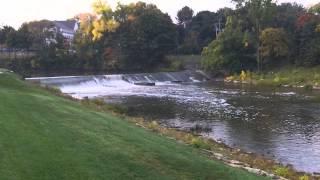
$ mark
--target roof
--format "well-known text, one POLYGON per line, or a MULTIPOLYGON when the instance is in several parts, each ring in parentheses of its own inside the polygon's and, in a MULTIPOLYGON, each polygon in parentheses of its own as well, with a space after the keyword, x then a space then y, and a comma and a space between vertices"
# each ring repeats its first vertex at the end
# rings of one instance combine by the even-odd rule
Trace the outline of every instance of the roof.
POLYGON ((77 22, 74 20, 69 20, 65 21, 55 21, 53 22, 56 27, 63 29, 67 31, 74 31, 75 25, 77 22))

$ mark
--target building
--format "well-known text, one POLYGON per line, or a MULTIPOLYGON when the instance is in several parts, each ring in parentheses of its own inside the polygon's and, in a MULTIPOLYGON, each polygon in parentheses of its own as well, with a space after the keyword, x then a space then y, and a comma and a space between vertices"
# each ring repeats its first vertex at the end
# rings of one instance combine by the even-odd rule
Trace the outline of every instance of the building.
POLYGON ((66 44, 71 45, 72 42, 75 36, 75 35, 79 28, 79 23, 75 20, 67 20, 65 21, 52 21, 52 26, 51 28, 47 28, 43 31, 46 31, 51 32, 52 36, 52 37, 46 39, 47 43, 47 44, 56 43, 56 35, 59 33, 63 36, 66 44))
POLYGON ((75 34, 79 28, 79 23, 75 20, 68 20, 66 21, 54 21, 53 23, 55 27, 56 31, 57 32, 61 33, 65 39, 69 42, 71 42, 74 38, 75 34))

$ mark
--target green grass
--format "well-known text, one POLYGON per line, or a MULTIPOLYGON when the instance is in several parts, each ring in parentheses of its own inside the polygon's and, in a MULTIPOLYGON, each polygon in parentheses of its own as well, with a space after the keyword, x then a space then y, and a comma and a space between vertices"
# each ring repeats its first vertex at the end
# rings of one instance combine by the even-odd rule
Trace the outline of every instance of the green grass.
POLYGON ((15 75, 6 73, 0 75, 0 179, 8 180, 59 179, 93 180, 102 179, 221 179, 241 179, 245 180, 256 179, 264 179, 241 170, 228 167, 219 162, 209 160, 196 149, 161 136, 138 127, 126 121, 110 115, 87 108, 76 102, 55 96, 44 90, 25 83, 17 79, 15 75))

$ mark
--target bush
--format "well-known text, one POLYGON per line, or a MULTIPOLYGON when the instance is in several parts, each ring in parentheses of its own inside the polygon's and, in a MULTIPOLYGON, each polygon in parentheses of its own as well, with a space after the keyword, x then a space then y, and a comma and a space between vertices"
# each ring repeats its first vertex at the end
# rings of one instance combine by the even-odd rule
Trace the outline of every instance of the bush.
POLYGON ((106 105, 105 101, 101 99, 93 99, 92 101, 95 105, 99 106, 103 106, 106 105))
POLYGON ((210 146, 203 140, 201 138, 195 137, 196 138, 192 138, 191 143, 192 146, 196 148, 203 149, 210 149, 210 146))
POLYGON ((283 177, 289 177, 290 176, 290 172, 288 168, 286 167, 275 167, 275 170, 274 171, 276 175, 283 177))
POLYGON ((148 128, 155 131, 156 130, 161 126, 157 123, 159 122, 153 121, 149 124, 148 123, 148 128))
POLYGON ((310 179, 309 176, 305 175, 300 177, 299 176, 299 180, 309 180, 310 179))
POLYGON ((304 86, 304 89, 307 91, 312 91, 313 90, 313 86, 309 84, 308 84, 304 86))

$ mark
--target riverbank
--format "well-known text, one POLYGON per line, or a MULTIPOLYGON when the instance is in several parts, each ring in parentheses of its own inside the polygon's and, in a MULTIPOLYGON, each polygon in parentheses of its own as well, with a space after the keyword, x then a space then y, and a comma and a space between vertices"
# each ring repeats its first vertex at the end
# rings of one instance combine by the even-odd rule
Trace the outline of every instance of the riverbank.
POLYGON ((200 150, 141 128, 121 118, 102 111, 97 107, 90 107, 87 103, 56 96, 50 92, 25 83, 12 73, 5 72, 0 75, 0 124, 0 150, 0 179, 265 179, 265 177, 258 176, 237 168, 228 167, 223 163, 216 160, 209 160, 200 150))
POLYGON ((300 88, 304 88, 308 90, 316 89, 320 89, 320 66, 309 68, 299 68, 289 67, 281 69, 277 71, 269 72, 260 74, 252 72, 244 71, 240 74, 227 77, 225 79, 226 82, 243 83, 253 84, 258 85, 262 85, 280 87, 280 86, 287 87, 300 88))

